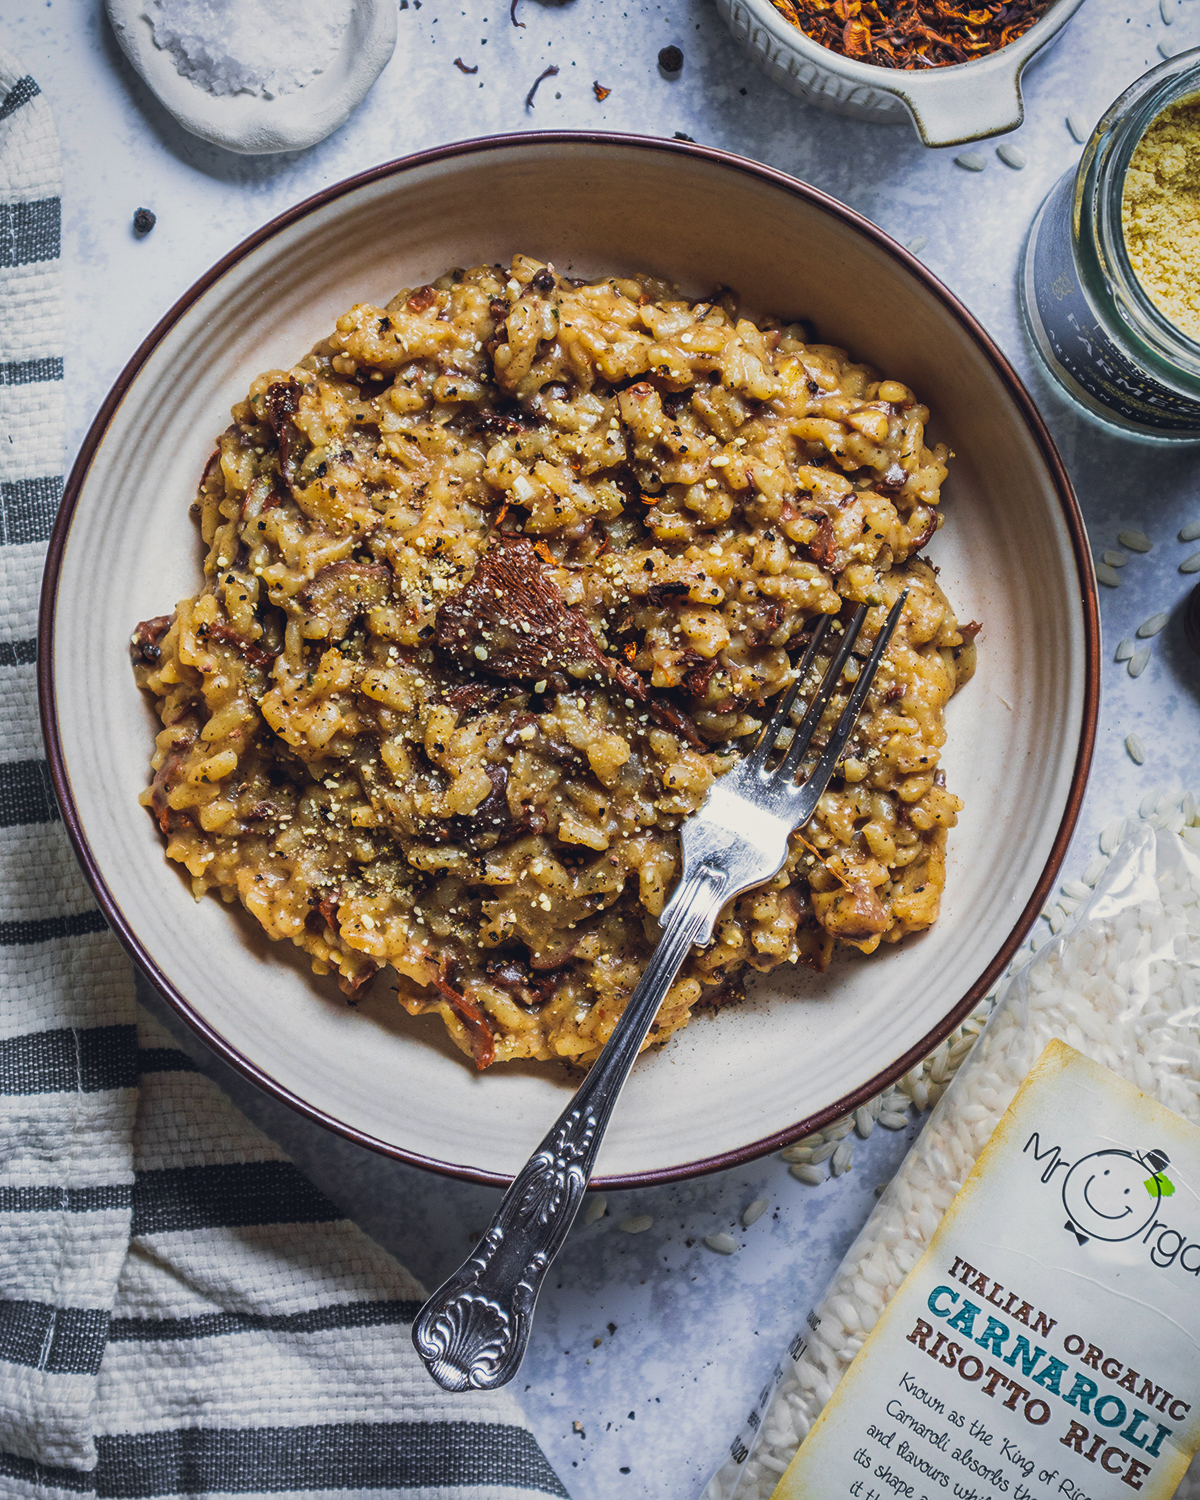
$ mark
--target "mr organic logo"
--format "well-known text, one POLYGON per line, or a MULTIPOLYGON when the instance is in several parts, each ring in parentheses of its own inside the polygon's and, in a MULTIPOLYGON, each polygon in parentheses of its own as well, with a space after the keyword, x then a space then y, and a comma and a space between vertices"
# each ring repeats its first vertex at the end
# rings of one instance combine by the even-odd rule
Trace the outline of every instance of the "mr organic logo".
POLYGON ((1023 1149, 1041 1167, 1040 1182, 1049 1185, 1061 1182, 1061 1198, 1068 1217, 1064 1226, 1082 1248, 1092 1240, 1113 1244, 1139 1240, 1148 1247, 1150 1261, 1161 1270, 1176 1264, 1186 1273, 1200 1277, 1200 1243, 1191 1242, 1160 1215, 1163 1200, 1174 1195, 1175 1187, 1167 1173, 1170 1162, 1166 1153, 1158 1148, 1141 1153, 1114 1148, 1092 1152, 1071 1162, 1057 1145, 1043 1146, 1038 1132, 1032 1132, 1023 1149))
POLYGON ((1069 1218, 1067 1226, 1083 1245, 1089 1237, 1111 1242, 1130 1240, 1143 1231, 1157 1212, 1165 1183, 1172 1193, 1173 1187, 1162 1171, 1170 1162, 1164 1152, 1156 1150, 1144 1157, 1118 1149, 1105 1149, 1080 1159, 1069 1170, 1063 1183, 1062 1196, 1069 1218))

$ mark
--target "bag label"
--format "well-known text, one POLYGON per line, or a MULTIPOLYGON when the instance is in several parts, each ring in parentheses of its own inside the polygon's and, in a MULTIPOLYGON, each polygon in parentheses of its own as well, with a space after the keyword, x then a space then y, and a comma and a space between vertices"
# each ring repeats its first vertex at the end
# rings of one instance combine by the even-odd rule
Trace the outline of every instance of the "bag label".
POLYGON ((1000 1121, 922 1256, 885 1309, 775 1491, 774 1500, 1053 1500, 1117 1500, 1137 1494, 1148 1500, 1170 1500, 1200 1440, 1200 1129, 1057 1039, 1049 1044, 1000 1121))

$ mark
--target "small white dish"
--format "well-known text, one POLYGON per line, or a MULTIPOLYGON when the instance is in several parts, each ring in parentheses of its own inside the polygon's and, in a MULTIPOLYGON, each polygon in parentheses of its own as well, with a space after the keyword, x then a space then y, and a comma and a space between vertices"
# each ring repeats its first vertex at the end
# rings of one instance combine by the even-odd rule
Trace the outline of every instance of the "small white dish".
POLYGON ((130 629, 195 591, 200 574, 190 499, 231 406, 263 369, 292 365, 354 301, 382 302, 453 267, 503 261, 521 249, 575 276, 645 269, 700 295, 719 284, 735 286, 748 307, 813 318, 819 333, 916 389, 934 412, 932 435, 956 452, 944 493, 947 523, 929 548, 961 619, 983 621, 977 676, 948 709, 947 784, 967 802, 951 841, 943 915, 932 930, 869 959, 839 958, 824 976, 785 967, 759 979, 745 1003, 702 1016, 634 1067, 600 1153, 597 1186, 665 1181, 751 1159, 849 1111, 921 1059, 991 989, 1048 897, 1079 809, 1096 729, 1100 667, 1098 609, 1086 532, 1065 471, 1030 397, 987 334, 940 282, 876 227, 818 191, 759 164, 692 144, 625 136, 542 134, 461 143, 377 168, 300 204, 229 253, 166 316, 122 373, 89 433, 68 484, 50 548, 39 633, 39 682, 48 756, 62 816, 108 921, 170 1003, 224 1058, 277 1097, 355 1141, 413 1163, 494 1183, 516 1173, 570 1095, 572 1076, 556 1065, 514 1064, 477 1074, 433 1017, 407 1017, 383 974, 356 1010, 287 943, 272 944, 240 910, 210 897, 197 904, 138 800, 159 722, 135 685, 128 658, 130 629))
POLYGON ((270 98, 245 93, 217 96, 178 72, 173 54, 155 44, 152 24, 145 12, 150 0, 105 0, 107 13, 120 46, 143 81, 184 128, 204 140, 239 154, 264 154, 307 149, 337 129, 361 103, 392 55, 397 35, 396 0, 355 0, 342 43, 326 68, 302 88, 270 98))
POLYGON ((1023 122, 1024 109, 1020 82, 1026 66, 1058 37, 1084 0, 1058 0, 1025 34, 1006 47, 969 62, 917 71, 885 68, 844 56, 808 38, 767 0, 716 0, 717 8, 739 45, 759 63, 773 80, 789 92, 825 109, 878 123, 901 123, 911 119, 923 144, 932 147, 960 144, 1012 131, 1023 122))

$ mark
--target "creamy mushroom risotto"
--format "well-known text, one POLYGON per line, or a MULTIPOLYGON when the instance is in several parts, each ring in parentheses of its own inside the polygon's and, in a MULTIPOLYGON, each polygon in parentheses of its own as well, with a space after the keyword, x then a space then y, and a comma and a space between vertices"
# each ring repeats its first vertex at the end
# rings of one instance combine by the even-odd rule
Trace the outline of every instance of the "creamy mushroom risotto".
POLYGON ((239 901, 273 939, 289 938, 352 997, 387 965, 411 1014, 435 1011, 478 1067, 519 1058, 594 1060, 640 974, 677 872, 677 827, 755 737, 819 614, 873 605, 846 674, 852 676, 902 586, 910 595, 843 765, 775 881, 730 903, 707 950, 693 954, 664 1002, 650 1040, 663 1041, 695 1008, 735 997, 746 972, 801 961, 823 970, 837 940, 869 953, 935 921, 945 877, 946 836, 961 805, 938 770, 945 703, 973 671, 975 625, 960 626, 921 550, 937 529, 947 450, 924 443, 927 410, 911 390, 814 341, 806 325, 744 316, 729 291, 695 302, 647 275, 576 283, 521 255, 511 266, 457 270, 379 306, 356 304, 296 367, 259 376, 209 460, 194 507, 207 551, 203 590, 133 633, 133 663, 163 722, 143 799, 196 890, 239 901))

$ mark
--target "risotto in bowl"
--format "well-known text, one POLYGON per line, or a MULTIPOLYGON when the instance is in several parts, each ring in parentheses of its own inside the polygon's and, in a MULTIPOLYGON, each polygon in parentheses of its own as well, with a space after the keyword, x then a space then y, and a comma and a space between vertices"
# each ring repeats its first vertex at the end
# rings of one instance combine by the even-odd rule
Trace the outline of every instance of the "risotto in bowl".
POLYGON ((761 167, 671 143, 534 138, 474 145, 396 164, 305 204, 219 265, 155 333, 92 430, 56 536, 44 621, 46 722, 66 817, 109 918, 170 999, 226 1057, 306 1112, 384 1151, 490 1181, 515 1170, 610 1032, 647 959, 678 868, 678 825, 751 745, 818 620, 868 604, 862 656, 902 588, 909 598, 844 762, 775 881, 732 902, 670 991, 622 1105, 600 1163, 602 1181, 658 1181, 769 1149, 870 1094, 948 1031, 1001 970, 1051 879, 1073 819, 1094 725, 1094 604, 1074 501, 1025 393, 966 313, 902 252, 838 205, 761 167), (78 672, 84 607, 106 691, 85 710, 63 688, 78 672), (504 185, 487 225, 470 208, 484 179, 504 185), (126 563, 120 598, 85 553, 126 563), (698 234, 714 190, 729 203, 729 223, 698 234), (639 228, 651 202, 666 230, 650 256, 639 228), (1033 775, 1036 816, 1011 795, 1033 775))
MULTIPOLYGON (((836 939, 869 953, 933 922, 944 883, 947 832, 960 806, 939 768, 945 702, 973 669, 975 624, 962 631, 921 549, 938 529, 946 453, 923 442, 928 412, 908 389, 811 340, 804 326, 742 316, 730 292, 693 302, 647 276, 572 283, 522 255, 509 267, 481 266, 349 311, 305 361, 257 378, 206 468, 195 507, 207 552, 205 591, 135 629, 130 647, 137 679, 156 699, 161 720, 152 784, 142 795, 195 889, 236 897, 272 938, 291 939, 354 998, 386 964, 410 1013, 434 1010, 479 1068, 516 1058, 592 1062, 638 981, 679 866, 677 827, 756 738, 773 699, 796 678, 792 657, 819 616, 872 605, 860 655, 903 588, 909 599, 846 760, 776 880, 729 903, 710 947, 692 956, 661 1007, 653 1039, 663 1043, 696 1006, 740 994, 742 972, 804 962, 824 972, 836 939)), ((826 734, 845 707, 846 690, 827 709, 826 734)))

